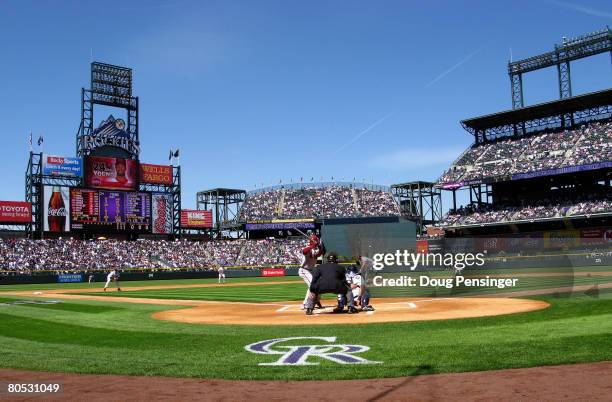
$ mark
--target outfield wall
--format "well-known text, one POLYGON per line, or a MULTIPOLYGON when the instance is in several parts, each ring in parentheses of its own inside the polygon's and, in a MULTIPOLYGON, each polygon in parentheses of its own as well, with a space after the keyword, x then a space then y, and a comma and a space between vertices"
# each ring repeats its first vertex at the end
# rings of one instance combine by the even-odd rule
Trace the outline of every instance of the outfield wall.
MULTIPOLYGON (((218 278, 217 271, 200 271, 182 270, 180 271, 169 271, 121 272, 120 281, 135 281, 158 280, 183 279, 203 279, 218 278)), ((61 281, 62 275, 69 277, 73 275, 81 275, 81 280, 76 280, 76 278, 67 278, 68 279, 75 279, 75 282, 88 282, 88 274, 65 274, 47 271, 34 274, 26 274, 0 273, 0 285, 57 283, 61 281)), ((249 277, 257 277, 262 276, 262 271, 266 268, 258 269, 226 269, 226 277, 230 278, 249 277)), ((106 282, 106 272, 93 273, 95 282, 106 282)), ((287 267, 284 272, 284 276, 297 276, 298 267, 287 267)))

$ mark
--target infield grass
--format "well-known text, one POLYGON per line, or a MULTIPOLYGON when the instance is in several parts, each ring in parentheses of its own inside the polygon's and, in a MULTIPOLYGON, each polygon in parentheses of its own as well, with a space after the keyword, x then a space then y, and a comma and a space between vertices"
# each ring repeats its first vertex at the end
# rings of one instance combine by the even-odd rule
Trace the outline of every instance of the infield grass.
MULTIPOLYGON (((360 325, 306 326, 244 326, 187 324, 151 319, 151 313, 180 307, 113 302, 72 300, 54 305, 0 305, 0 366, 25 369, 82 373, 179 376, 238 379, 336 379, 394 377, 418 374, 471 371, 612 360, 612 291, 602 288, 595 297, 577 293, 570 297, 559 296, 537 297, 550 303, 550 308, 523 314, 454 320, 360 325), (371 349, 360 356, 383 363, 371 365, 340 365, 320 359, 320 365, 292 367, 259 366, 258 363, 274 362, 279 355, 259 355, 246 352, 243 346, 257 341, 291 336, 336 336, 338 343, 366 345, 371 349)), ((282 295, 282 300, 300 300, 304 294, 304 284, 298 283, 274 285, 196 288, 184 288, 174 297, 203 298, 213 297, 217 300, 251 300, 268 301, 282 295)), ((28 299, 3 295, 0 302, 28 299)), ((121 294, 128 297, 140 290, 121 294)))

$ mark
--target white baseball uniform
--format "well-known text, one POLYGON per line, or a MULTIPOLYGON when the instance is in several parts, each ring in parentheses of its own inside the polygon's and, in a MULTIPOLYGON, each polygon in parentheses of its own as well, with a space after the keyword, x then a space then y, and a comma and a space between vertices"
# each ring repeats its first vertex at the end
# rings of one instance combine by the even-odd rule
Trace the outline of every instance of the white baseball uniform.
POLYGON ((301 266, 298 271, 298 275, 303 279, 307 286, 306 294, 303 302, 303 306, 307 306, 306 305, 310 291, 309 289, 312 281, 312 270, 315 266, 319 253, 319 248, 317 247, 309 251, 308 254, 302 254, 302 262, 301 266))
POLYGON ((106 282, 104 288, 104 289, 108 288, 111 282, 115 276, 116 275, 116 271, 114 270, 112 270, 107 276, 106 282))
POLYGON ((225 282, 225 271, 223 267, 219 267, 218 270, 218 279, 219 283, 225 282))
POLYGON ((362 277, 360 274, 356 274, 351 278, 351 282, 348 283, 357 286, 351 290, 354 298, 361 296, 362 277))

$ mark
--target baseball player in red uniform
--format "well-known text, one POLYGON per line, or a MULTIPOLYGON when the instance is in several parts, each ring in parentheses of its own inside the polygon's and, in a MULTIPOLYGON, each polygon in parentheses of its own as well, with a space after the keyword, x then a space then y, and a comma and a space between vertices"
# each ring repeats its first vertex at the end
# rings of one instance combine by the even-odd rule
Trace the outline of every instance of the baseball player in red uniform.
MULTIPOLYGON (((303 307, 305 310, 310 290, 309 290, 312 280, 312 270, 315 266, 318 258, 326 252, 323 244, 315 234, 312 234, 309 238, 309 243, 302 251, 303 257, 302 264, 298 271, 299 276, 303 279, 306 284, 307 288, 306 294, 303 303, 303 307)), ((317 308, 323 308, 318 297, 315 304, 317 308)))

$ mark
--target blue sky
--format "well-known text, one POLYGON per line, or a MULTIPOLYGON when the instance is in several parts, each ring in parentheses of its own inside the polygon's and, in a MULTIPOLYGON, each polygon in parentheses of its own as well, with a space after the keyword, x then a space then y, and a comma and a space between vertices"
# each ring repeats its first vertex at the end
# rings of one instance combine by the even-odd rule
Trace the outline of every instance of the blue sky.
MULTIPOLYGON (((134 71, 134 94, 140 98, 141 162, 166 163, 169 148, 180 148, 183 173, 183 207, 195 207, 195 191, 216 187, 252 188, 301 178, 362 178, 381 185, 417 179, 434 180, 473 140, 460 126, 459 120, 510 108, 510 98, 507 66, 511 48, 515 60, 549 50, 565 36, 569 37, 597 30, 612 23, 612 5, 608 2, 515 1, 511 2, 473 1, 182 1, 112 2, 0 1, 0 42, 3 53, 0 65, 2 134, 5 156, 0 161, 0 171, 4 172, 0 199, 24 200, 24 173, 27 161, 29 131, 45 136, 45 153, 74 156, 75 133, 80 119, 80 87, 89 85, 89 62, 93 60, 131 67, 134 71)), ((572 64, 574 94, 611 87, 610 54, 572 64)), ((525 76, 525 97, 528 105, 558 97, 555 68, 525 76)), ((121 117, 119 110, 96 108, 96 124, 110 113, 121 117)))

